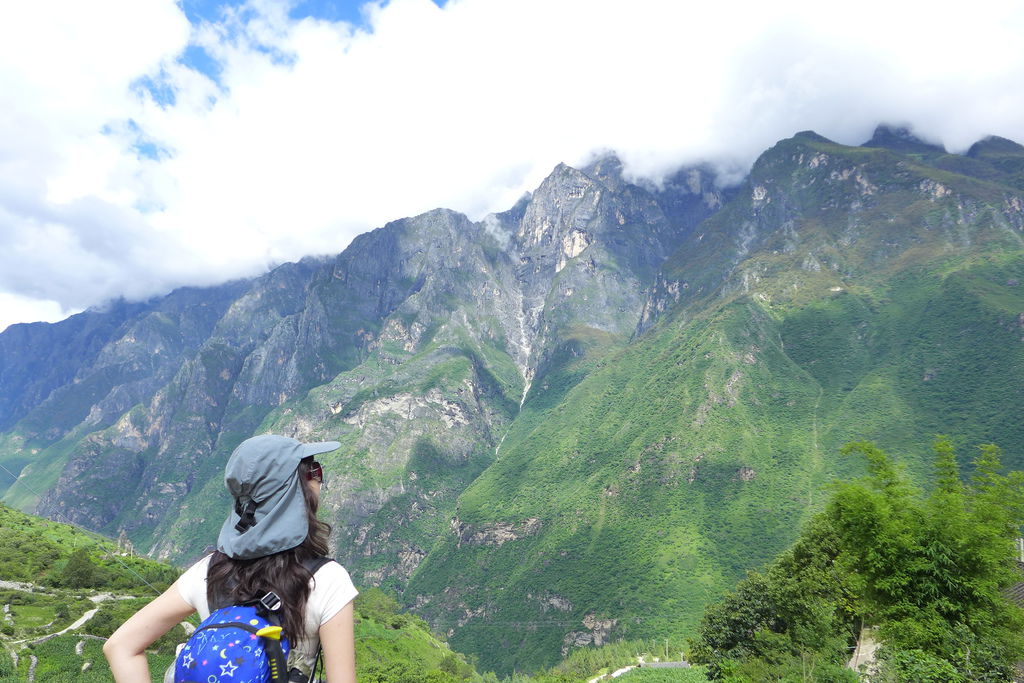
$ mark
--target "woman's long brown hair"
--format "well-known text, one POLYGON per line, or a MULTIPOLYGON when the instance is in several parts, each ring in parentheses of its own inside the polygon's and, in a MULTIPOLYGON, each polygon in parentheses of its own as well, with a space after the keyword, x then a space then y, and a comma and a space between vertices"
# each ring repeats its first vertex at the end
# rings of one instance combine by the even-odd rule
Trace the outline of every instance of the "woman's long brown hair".
POLYGON ((297 547, 260 558, 245 560, 233 559, 217 550, 212 556, 207 575, 207 598, 212 607, 214 596, 225 596, 220 602, 226 605, 237 604, 254 599, 259 599, 269 591, 276 593, 282 600, 281 619, 285 634, 293 645, 305 638, 304 615, 310 592, 310 572, 301 564, 304 560, 325 556, 328 552, 328 540, 331 529, 330 525, 317 519, 318 497, 312 489, 308 476, 312 459, 300 461, 298 474, 306 506, 309 531, 305 540, 297 547))

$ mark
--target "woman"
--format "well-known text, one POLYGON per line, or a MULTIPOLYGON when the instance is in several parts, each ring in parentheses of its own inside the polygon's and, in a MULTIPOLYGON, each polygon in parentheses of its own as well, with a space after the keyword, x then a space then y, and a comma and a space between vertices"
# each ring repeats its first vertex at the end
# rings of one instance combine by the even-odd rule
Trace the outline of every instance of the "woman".
POLYGON ((197 611, 203 620, 209 615, 211 598, 219 605, 237 604, 272 591, 283 599, 282 624, 293 648, 287 666, 297 668, 308 680, 318 648, 321 644, 328 683, 355 683, 355 668, 352 601, 357 594, 346 571, 336 562, 326 563, 312 575, 302 564, 326 554, 329 526, 316 519, 323 470, 312 456, 338 449, 339 442, 303 444, 286 436, 262 435, 246 440, 230 455, 224 478, 235 503, 219 534, 217 551, 194 564, 170 588, 125 622, 107 641, 103 649, 117 683, 149 683, 150 677, 145 649, 185 618, 197 611))

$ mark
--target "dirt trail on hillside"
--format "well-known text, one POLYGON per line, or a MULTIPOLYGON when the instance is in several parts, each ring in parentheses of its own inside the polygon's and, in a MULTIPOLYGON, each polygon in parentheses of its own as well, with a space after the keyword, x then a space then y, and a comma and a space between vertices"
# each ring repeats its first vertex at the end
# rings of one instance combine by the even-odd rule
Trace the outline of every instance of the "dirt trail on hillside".
POLYGON ((15 590, 30 592, 34 592, 38 590, 46 591, 42 587, 29 583, 0 580, 0 589, 15 590))
MULTIPOLYGON (((14 645, 29 643, 33 645, 43 643, 51 639, 64 634, 80 627, 86 623, 98 612, 100 603, 114 599, 120 600, 131 599, 136 596, 120 596, 107 593, 96 594, 87 598, 98 606, 87 611, 75 621, 65 628, 59 631, 35 638, 27 638, 10 642, 14 645)), ((0 582, 9 584, 14 582, 0 582)))

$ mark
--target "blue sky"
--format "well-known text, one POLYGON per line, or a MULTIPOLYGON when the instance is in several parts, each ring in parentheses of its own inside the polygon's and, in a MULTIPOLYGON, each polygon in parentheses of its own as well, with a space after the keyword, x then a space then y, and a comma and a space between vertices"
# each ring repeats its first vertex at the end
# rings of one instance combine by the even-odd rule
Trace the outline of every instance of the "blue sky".
MULTIPOLYGON (((343 21, 362 24, 364 19, 361 9, 363 3, 350 1, 344 2, 333 2, 326 0, 304 0, 296 3, 289 13, 290 17, 298 19, 310 17, 332 21, 343 21)), ((227 2, 207 0, 182 0, 181 6, 187 18, 193 23, 198 23, 202 21, 216 21, 220 19, 224 8, 238 8, 245 4, 243 0, 231 0, 227 2)))
MULTIPOLYGON (((364 30, 371 30, 365 8, 367 0, 297 0, 291 4, 287 13, 291 19, 298 20, 309 18, 333 22, 344 22, 364 30)), ((185 16, 191 24, 198 25, 204 22, 220 22, 228 11, 244 11, 247 0, 180 0, 180 6, 185 16)), ((206 74, 214 79, 219 79, 220 67, 201 46, 189 45, 179 58, 182 63, 206 74)), ((159 98, 167 96, 154 87, 154 95, 159 98)), ((430 0, 443 9, 444 0, 430 0)))
POLYGON ((619 154, 630 177, 655 182, 685 164, 711 163, 724 183, 737 182, 764 148, 809 128, 842 143, 860 144, 881 122, 908 126, 919 136, 959 152, 987 133, 1024 141, 1024 4, 1018 0, 977 0, 943 8, 879 0, 837 4, 810 0, 687 2, 675 0, 402 0, 367 4, 318 0, 44 0, 0 3, 0 329, 17 322, 57 319, 116 297, 144 299, 183 285, 207 285, 259 274, 276 263, 342 251, 355 235, 395 219, 443 206, 479 219, 510 207, 561 162, 578 165, 609 149, 619 154))
MULTIPOLYGON (((365 16, 362 10, 362 1, 299 0, 288 13, 294 20, 309 17, 331 21, 342 21, 365 26, 365 16)), ((238 8, 245 4, 244 0, 231 0, 227 2, 210 0, 182 0, 181 6, 187 18, 193 23, 204 21, 216 21, 220 19, 225 8, 238 8)), ((438 2, 439 6, 444 2, 438 2)))

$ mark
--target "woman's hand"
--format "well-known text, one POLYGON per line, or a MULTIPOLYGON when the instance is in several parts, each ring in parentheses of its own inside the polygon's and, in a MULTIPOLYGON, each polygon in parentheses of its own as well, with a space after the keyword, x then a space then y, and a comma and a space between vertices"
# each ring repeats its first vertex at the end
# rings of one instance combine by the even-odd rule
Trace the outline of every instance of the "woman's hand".
POLYGON ((150 674, 145 649, 196 610, 184 600, 175 584, 132 616, 113 633, 103 646, 103 651, 108 661, 116 683, 150 683, 150 674))

